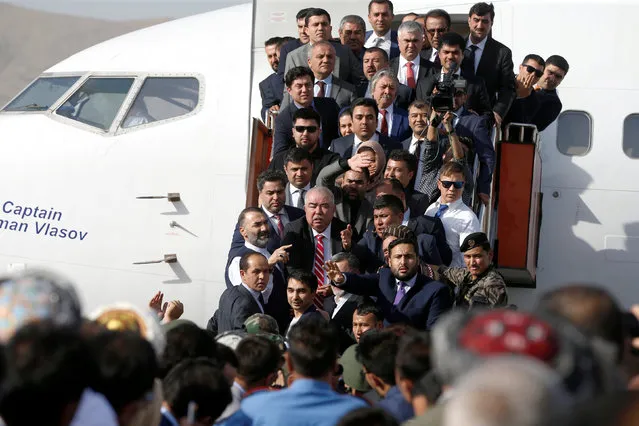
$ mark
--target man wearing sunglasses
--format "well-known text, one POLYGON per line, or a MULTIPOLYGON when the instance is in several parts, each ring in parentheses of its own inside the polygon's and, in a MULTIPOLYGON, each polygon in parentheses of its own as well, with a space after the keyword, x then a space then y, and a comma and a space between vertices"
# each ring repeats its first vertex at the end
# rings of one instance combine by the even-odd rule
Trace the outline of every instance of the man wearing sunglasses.
POLYGON ((462 198, 463 189, 465 184, 465 175, 463 166, 456 162, 449 162, 442 166, 437 184, 441 194, 438 200, 427 209, 425 215, 441 219, 445 230, 447 242, 453 254, 452 258, 451 267, 464 267, 464 260, 460 248, 461 243, 465 237, 472 233, 480 231, 480 224, 478 219, 474 212, 467 206, 463 203, 462 198))
POLYGON ((516 97, 504 121, 506 123, 512 123, 510 122, 531 124, 534 116, 539 106, 538 98, 534 92, 534 87, 542 76, 544 71, 545 63, 544 59, 540 56, 535 54, 529 54, 524 59, 522 63, 519 67, 519 72, 516 76, 515 81, 516 97))
POLYGON ((444 10, 440 9, 435 9, 428 12, 425 16, 425 24, 426 37, 431 47, 421 54, 437 67, 441 67, 441 63, 438 52, 440 45, 441 36, 449 31, 451 23, 450 15, 444 10))

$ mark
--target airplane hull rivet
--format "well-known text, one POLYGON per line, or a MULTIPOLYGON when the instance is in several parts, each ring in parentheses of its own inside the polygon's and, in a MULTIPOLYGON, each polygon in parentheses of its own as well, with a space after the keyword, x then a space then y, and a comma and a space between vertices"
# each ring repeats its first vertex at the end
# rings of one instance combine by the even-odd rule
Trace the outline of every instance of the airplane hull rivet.
POLYGON ((552 194, 553 198, 559 198, 560 194, 558 191, 554 191, 552 194))

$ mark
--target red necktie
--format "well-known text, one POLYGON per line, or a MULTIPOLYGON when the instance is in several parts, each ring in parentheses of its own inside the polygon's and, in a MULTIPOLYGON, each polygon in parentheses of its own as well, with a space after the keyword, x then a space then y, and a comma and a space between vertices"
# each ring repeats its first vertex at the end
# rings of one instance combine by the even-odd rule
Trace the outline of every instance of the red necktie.
POLYGON ((406 65, 407 86, 413 89, 416 87, 415 77, 413 69, 413 63, 411 62, 407 62, 406 65))
MULTIPOLYGON (((324 272, 323 268, 324 262, 324 248, 323 239, 324 237, 321 233, 315 236, 316 240, 314 262, 313 272, 316 277, 318 281, 318 288, 325 286, 324 279, 324 272)), ((323 298, 316 294, 314 300, 315 306, 319 309, 323 309, 323 298)))
POLYGON ((274 214, 273 216, 277 224, 277 230, 280 237, 281 238, 283 238, 284 230, 283 224, 281 218, 281 214, 277 213, 279 214, 274 214))
POLYGON ((386 115, 387 111, 384 109, 383 108, 380 112, 382 116, 380 131, 382 135, 388 136, 388 123, 386 119, 386 115))
POLYGON ((316 83, 319 87, 319 89, 316 97, 321 97, 321 98, 325 97, 325 87, 326 83, 323 81, 317 81, 317 83, 316 83))

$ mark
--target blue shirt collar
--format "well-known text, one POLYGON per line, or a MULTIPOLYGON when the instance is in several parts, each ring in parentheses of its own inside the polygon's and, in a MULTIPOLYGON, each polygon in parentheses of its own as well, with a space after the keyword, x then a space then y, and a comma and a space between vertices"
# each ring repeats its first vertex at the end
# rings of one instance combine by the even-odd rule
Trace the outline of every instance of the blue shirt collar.
POLYGON ((332 390, 329 384, 325 382, 312 379, 303 378, 299 379, 296 379, 291 386, 290 389, 298 391, 319 390, 326 391, 330 391, 332 390))

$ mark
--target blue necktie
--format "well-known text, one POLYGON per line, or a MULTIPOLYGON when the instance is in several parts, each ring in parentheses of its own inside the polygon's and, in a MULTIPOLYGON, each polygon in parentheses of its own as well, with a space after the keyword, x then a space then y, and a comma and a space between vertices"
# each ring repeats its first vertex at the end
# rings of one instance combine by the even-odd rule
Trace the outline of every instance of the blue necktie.
POLYGON ((449 206, 444 204, 440 204, 439 208, 434 217, 436 218, 440 218, 442 216, 443 212, 449 208, 449 206))

